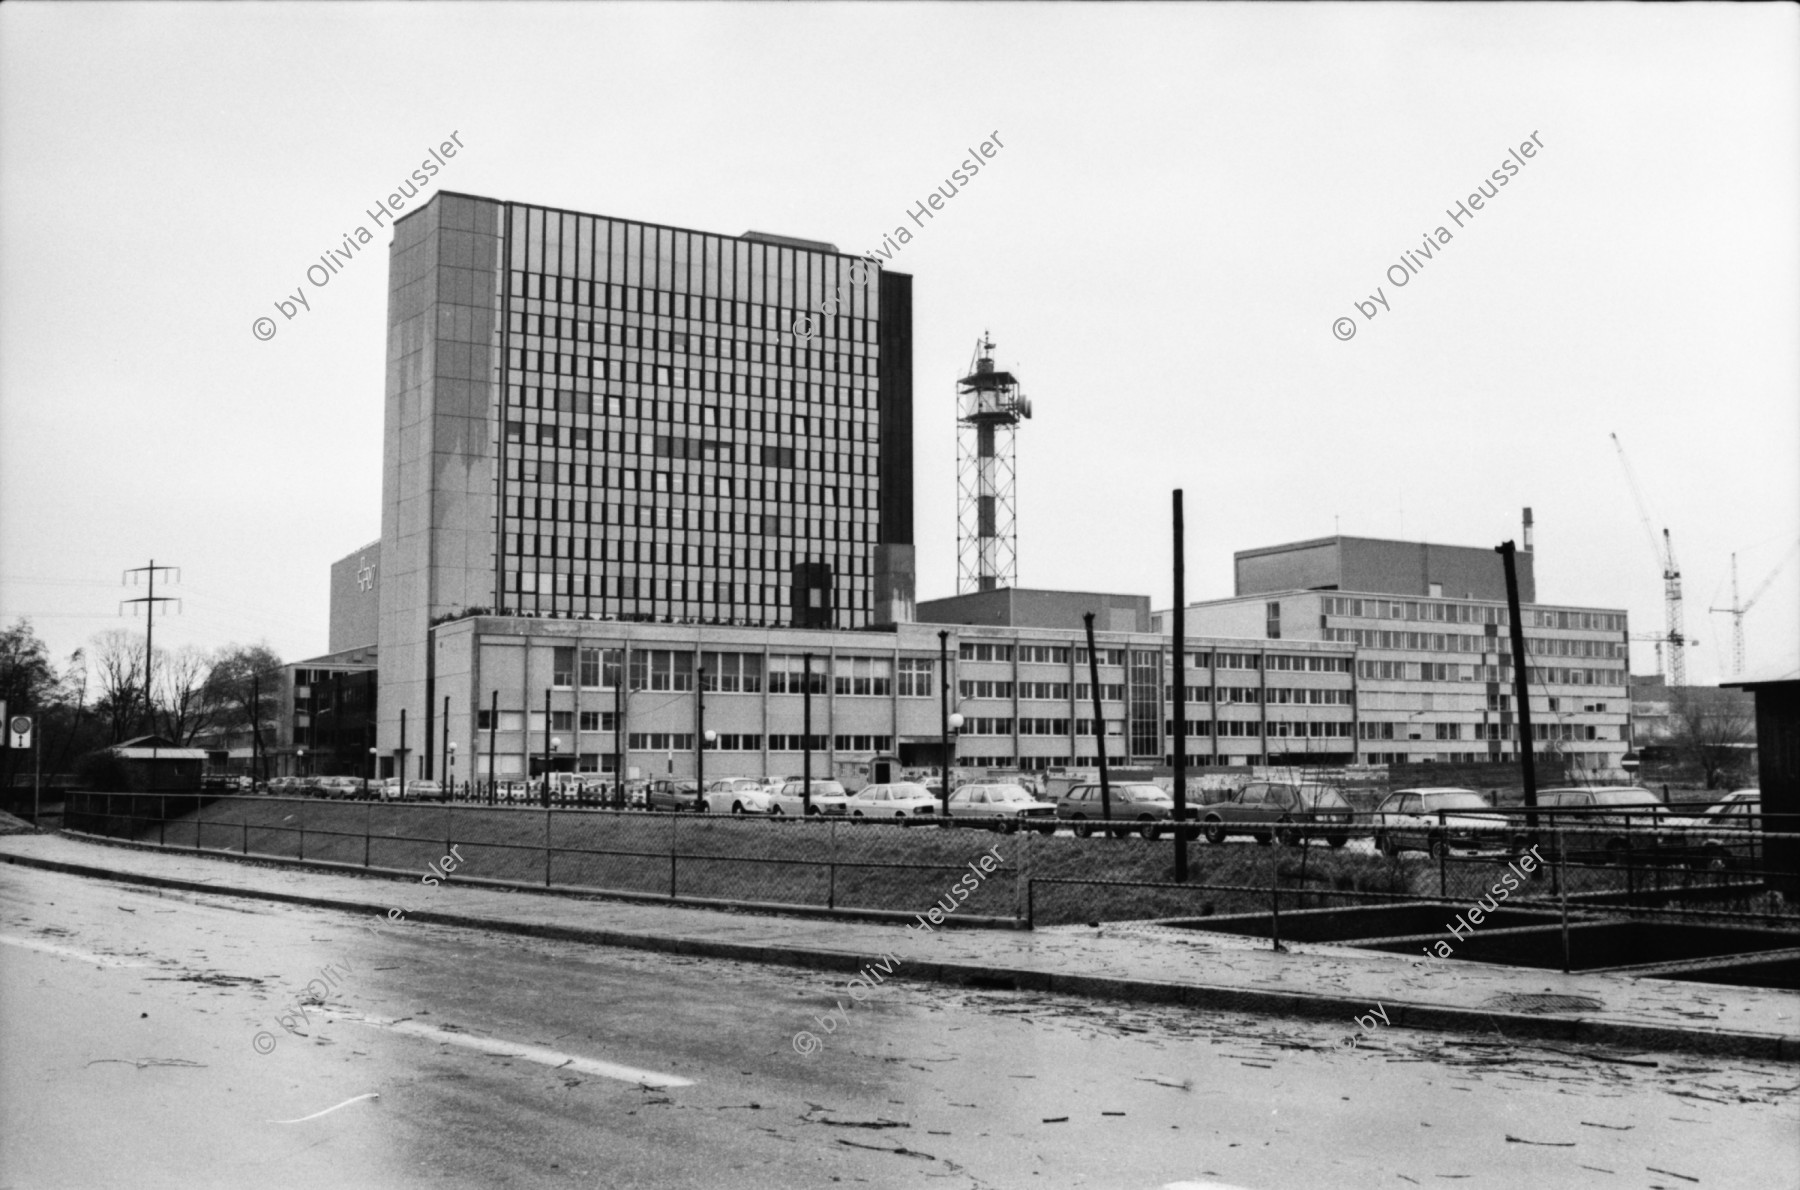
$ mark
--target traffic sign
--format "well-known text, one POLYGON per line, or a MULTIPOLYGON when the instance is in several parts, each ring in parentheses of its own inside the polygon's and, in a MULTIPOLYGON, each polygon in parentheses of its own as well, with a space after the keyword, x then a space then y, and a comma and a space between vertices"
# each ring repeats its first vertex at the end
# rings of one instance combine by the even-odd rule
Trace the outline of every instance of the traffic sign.
POLYGON ((33 721, 29 716, 18 715, 7 720, 9 747, 30 749, 32 738, 33 721))

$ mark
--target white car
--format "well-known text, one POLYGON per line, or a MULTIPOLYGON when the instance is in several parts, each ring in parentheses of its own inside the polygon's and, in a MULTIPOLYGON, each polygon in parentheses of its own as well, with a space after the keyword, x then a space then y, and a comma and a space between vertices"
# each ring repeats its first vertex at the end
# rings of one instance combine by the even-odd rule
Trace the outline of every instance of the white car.
POLYGON ((1493 812, 1491 804, 1476 791, 1457 787, 1428 787, 1397 790, 1381 802, 1371 814, 1376 851, 1392 858, 1407 850, 1422 850, 1432 857, 1459 850, 1505 850, 1505 816, 1493 812))
POLYGON ((707 811, 714 813, 749 814, 769 814, 776 790, 754 778, 727 778, 708 783, 703 799, 707 811))
POLYGON ((951 821, 1009 832, 1021 829, 1034 829, 1046 835, 1053 834, 1058 827, 1055 805, 1038 799, 1021 785, 1007 783, 971 783, 960 787, 951 793, 947 808, 951 821))
MULTIPOLYGON (((843 815, 847 813, 848 796, 844 787, 839 781, 827 779, 816 779, 811 782, 810 797, 810 814, 843 815)), ((807 812, 802 793, 804 782, 797 780, 786 783, 771 799, 770 814, 778 816, 801 816, 807 812)))
POLYGON ((938 799, 922 785, 911 783, 872 784, 849 798, 848 806, 851 817, 882 818, 904 818, 914 816, 937 816, 939 809, 938 799))
POLYGON ((407 782, 401 800, 441 800, 443 796, 443 788, 437 781, 426 779, 415 779, 407 782))

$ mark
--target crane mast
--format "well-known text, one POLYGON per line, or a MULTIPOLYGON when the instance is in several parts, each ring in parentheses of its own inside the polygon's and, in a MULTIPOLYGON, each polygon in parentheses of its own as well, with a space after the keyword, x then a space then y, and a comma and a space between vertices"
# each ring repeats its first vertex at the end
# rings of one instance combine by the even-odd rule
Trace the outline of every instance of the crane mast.
POLYGON ((1685 637, 1681 577, 1668 528, 1663 528, 1659 544, 1650 513, 1637 478, 1623 447, 1615 433, 1610 435, 1614 444, 1653 553, 1663 573, 1665 608, 1665 641, 1667 645, 1667 668, 1665 678, 1669 686, 1685 686, 1685 637))

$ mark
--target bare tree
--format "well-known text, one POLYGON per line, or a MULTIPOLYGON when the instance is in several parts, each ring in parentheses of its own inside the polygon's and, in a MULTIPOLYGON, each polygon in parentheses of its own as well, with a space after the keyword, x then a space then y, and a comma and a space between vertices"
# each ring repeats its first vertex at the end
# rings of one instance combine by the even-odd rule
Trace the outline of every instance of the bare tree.
POLYGON ((111 629, 95 635, 87 652, 87 661, 98 689, 93 708, 106 726, 110 743, 116 744, 139 733, 144 721, 144 671, 145 653, 143 636, 120 629, 111 629))
POLYGON ((265 735, 279 715, 279 670, 282 664, 278 655, 266 643, 251 646, 229 645, 219 650, 212 659, 208 695, 215 709, 213 728, 228 737, 241 735, 251 742, 253 749, 264 752, 273 741, 265 735))
POLYGON ((1755 741, 1753 717, 1741 704, 1719 697, 1707 697, 1691 691, 1678 691, 1671 703, 1672 734, 1670 742, 1679 757, 1699 770, 1707 789, 1715 789, 1738 778, 1750 758, 1748 745, 1755 741))
POLYGON ((201 649, 188 645, 169 653, 157 651, 153 694, 159 733, 177 745, 186 746, 198 735, 210 729, 222 710, 222 691, 211 682, 214 659, 201 649))

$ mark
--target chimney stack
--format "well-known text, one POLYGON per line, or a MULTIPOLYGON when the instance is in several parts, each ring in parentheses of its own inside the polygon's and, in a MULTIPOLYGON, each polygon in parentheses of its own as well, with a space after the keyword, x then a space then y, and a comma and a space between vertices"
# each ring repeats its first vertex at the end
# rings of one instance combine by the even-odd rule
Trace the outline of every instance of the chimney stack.
POLYGON ((1533 518, 1532 509, 1528 506, 1523 509, 1523 522, 1522 547, 1524 551, 1529 552, 1533 550, 1533 518))

